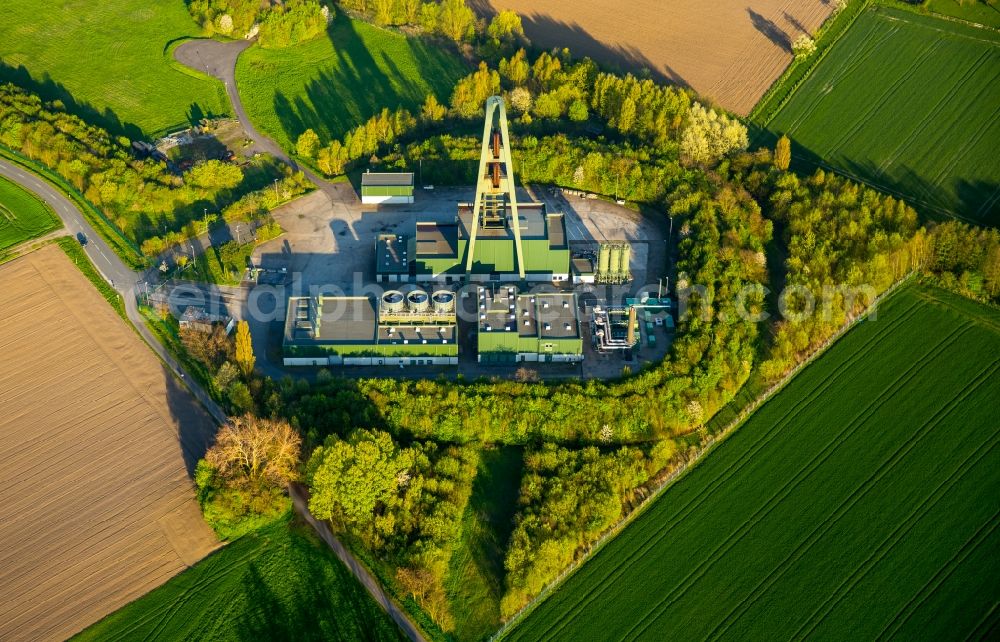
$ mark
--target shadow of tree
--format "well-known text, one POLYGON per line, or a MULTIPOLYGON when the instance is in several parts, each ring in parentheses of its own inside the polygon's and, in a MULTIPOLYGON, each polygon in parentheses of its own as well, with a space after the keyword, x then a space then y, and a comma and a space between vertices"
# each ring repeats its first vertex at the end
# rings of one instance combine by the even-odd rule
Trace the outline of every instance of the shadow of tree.
POLYGON ((68 113, 75 115, 92 125, 100 127, 117 136, 126 136, 132 139, 139 139, 143 137, 143 130, 136 124, 122 121, 112 109, 108 108, 101 110, 87 102, 76 99, 64 85, 55 81, 46 73, 40 78, 34 78, 24 65, 14 67, 0 60, 0 83, 12 83, 32 94, 39 96, 43 101, 60 101, 68 113))
POLYGON ((289 526, 292 530, 291 550, 287 553, 295 563, 294 569, 265 568, 266 560, 252 562, 243 574, 240 594, 234 597, 248 605, 243 609, 236 628, 240 639, 247 642, 278 641, 380 640, 387 632, 386 621, 377 621, 378 609, 363 588, 320 542, 299 535, 295 531, 306 526, 294 523, 289 526), (323 547, 322 555, 301 550, 310 546, 323 547))
POLYGON ((452 45, 423 38, 408 38, 403 41, 404 55, 389 52, 371 43, 372 35, 361 36, 358 24, 343 14, 338 14, 326 33, 333 45, 334 57, 330 62, 311 73, 300 95, 290 96, 279 89, 274 95, 273 109, 285 134, 293 143, 306 128, 313 128, 323 141, 341 137, 347 132, 384 108, 392 110, 402 107, 416 110, 426 97, 425 85, 444 103, 449 99, 455 80, 468 71, 453 53, 441 50, 452 45), (407 65, 410 69, 400 66, 405 59, 407 65))
MULTIPOLYGON (((642 76, 648 75, 651 79, 686 87, 691 86, 681 73, 666 63, 654 63, 636 47, 609 45, 598 40, 579 24, 571 24, 546 15, 536 13, 521 16, 526 36, 530 39, 536 50, 552 47, 568 47, 573 55, 578 57, 587 56, 599 62, 611 71, 622 73, 628 72, 642 76)), ((491 19, 497 12, 489 0, 469 0, 468 5, 480 16, 487 20, 491 19)))
POLYGON ((755 29, 767 37, 773 43, 777 45, 786 51, 791 52, 791 41, 789 37, 776 23, 747 6, 747 12, 755 29))

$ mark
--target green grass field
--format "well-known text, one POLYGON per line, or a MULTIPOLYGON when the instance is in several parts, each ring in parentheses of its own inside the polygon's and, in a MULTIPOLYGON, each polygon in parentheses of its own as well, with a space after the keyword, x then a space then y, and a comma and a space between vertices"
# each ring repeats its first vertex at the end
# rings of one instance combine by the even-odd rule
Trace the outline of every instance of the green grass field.
POLYGON ((48 99, 62 99, 71 111, 108 128, 114 133, 133 132, 132 124, 147 134, 161 133, 200 114, 226 114, 230 109, 221 83, 182 69, 166 51, 169 42, 198 34, 198 27, 191 19, 182 0, 117 0, 110 2, 79 0, 20 0, 5 5, 3 18, 0 22, 0 81, 12 81, 48 99))
POLYGON ((506 636, 510 640, 647 639, 881 639, 930 640, 990 637, 1000 628, 1000 555, 1000 432, 995 405, 1000 393, 1000 312, 930 287, 909 285, 880 306, 877 318, 860 324, 805 370, 556 590, 506 636))
POLYGON ((984 0, 976 0, 972 3, 968 0, 961 2, 957 0, 929 0, 925 5, 928 10, 947 16, 954 17, 994 28, 1000 29, 1000 6, 991 6, 984 0))
POLYGON ((455 617, 454 637, 459 640, 481 640, 490 636, 500 625, 500 601, 503 595, 504 555, 513 526, 523 468, 523 449, 514 447, 484 449, 468 507, 462 521, 462 540, 451 561, 447 587, 450 606, 455 617))
POLYGON ((32 194, 9 180, 0 177, 0 252, 24 241, 42 236, 61 227, 61 222, 47 205, 32 194))
POLYGON ((395 625, 339 561, 306 526, 280 520, 270 526, 240 538, 148 594, 87 629, 73 639, 80 640, 310 640, 404 640, 395 625))
POLYGON ((411 38, 339 15, 332 24, 327 35, 286 49, 263 49, 253 46, 242 54, 237 65, 237 81, 243 103, 252 121, 285 148, 290 150, 300 133, 308 128, 314 129, 323 141, 338 137, 385 107, 394 109, 400 105, 415 110, 432 91, 444 102, 449 99, 454 82, 468 71, 458 57, 441 47, 418 38, 411 38))
POLYGON ((925 214, 938 217, 949 214, 992 225, 1000 224, 1000 164, 996 163, 996 141, 1000 140, 1000 33, 877 5, 864 13, 834 46, 771 120, 755 123, 775 134, 787 133, 793 140, 793 153, 806 163, 823 163, 905 198, 925 214))

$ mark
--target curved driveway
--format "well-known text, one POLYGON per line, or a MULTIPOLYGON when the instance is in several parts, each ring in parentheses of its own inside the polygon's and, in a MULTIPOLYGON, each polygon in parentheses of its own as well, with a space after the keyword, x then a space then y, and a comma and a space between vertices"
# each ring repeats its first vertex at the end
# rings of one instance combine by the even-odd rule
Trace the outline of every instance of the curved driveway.
POLYGON ((358 200, 357 196, 350 184, 345 182, 333 183, 325 180, 306 167, 300 166, 274 141, 256 130, 243 105, 238 91, 236 80, 236 66, 239 55, 253 43, 245 40, 225 42, 208 39, 197 39, 184 42, 174 50, 174 56, 177 61, 193 69, 210 75, 223 81, 236 117, 241 123, 248 136, 254 141, 256 151, 270 153, 295 169, 300 170, 327 195, 331 202, 349 202, 358 200))

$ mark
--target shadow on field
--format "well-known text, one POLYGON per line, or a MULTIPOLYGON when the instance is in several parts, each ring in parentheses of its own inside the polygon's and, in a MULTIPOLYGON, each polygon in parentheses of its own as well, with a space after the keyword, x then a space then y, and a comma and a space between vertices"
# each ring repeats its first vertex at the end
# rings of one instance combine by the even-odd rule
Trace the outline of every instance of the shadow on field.
MULTIPOLYGON (((256 562, 251 563, 242 578, 242 595, 238 596, 246 606, 241 611, 236 629, 240 639, 247 642, 297 640, 378 640, 380 632, 385 633, 384 624, 375 621, 371 616, 375 607, 364 590, 339 562, 326 554, 294 554, 295 567, 277 572, 263 573, 256 562), (278 592, 273 584, 280 580, 285 586, 278 592), (339 591, 329 592, 331 586, 339 587, 339 591)), ((293 535, 292 548, 322 545, 293 535)))
MULTIPOLYGON (((938 187, 930 187, 926 177, 902 163, 877 164, 870 160, 827 160, 812 150, 797 143, 793 135, 789 134, 792 141, 792 169, 804 176, 811 176, 819 169, 845 175, 853 180, 862 182, 874 189, 904 201, 918 212, 924 222, 948 220, 956 215, 984 226, 1000 227, 1000 182, 985 180, 970 180, 957 177, 946 177, 938 187)), ((751 122, 748 124, 752 150, 762 147, 773 149, 781 132, 767 130, 751 122)))
POLYGON ((188 476, 193 478, 196 464, 203 456, 214 439, 217 429, 215 423, 188 390, 182 386, 167 369, 162 369, 165 381, 167 404, 173 418, 179 427, 178 439, 188 476))
MULTIPOLYGON (((685 87, 691 86, 683 76, 667 64, 658 65, 650 60, 635 47, 615 46, 607 44, 596 39, 585 29, 578 24, 573 24, 552 18, 551 16, 534 13, 521 16, 526 36, 531 40, 536 52, 553 47, 568 47, 573 55, 577 57, 587 56, 601 63, 613 71, 632 74, 685 87)), ((488 0, 469 0, 468 4, 476 14, 488 20, 498 13, 488 0)))
POLYGON ((0 84, 10 82, 31 94, 37 95, 44 101, 60 101, 68 113, 78 116, 88 123, 108 130, 111 134, 127 136, 131 139, 139 139, 143 137, 142 129, 133 123, 123 122, 112 109, 106 108, 102 111, 90 104, 76 100, 65 86, 55 81, 46 73, 38 80, 22 65, 14 67, 0 60, 0 84))
POLYGON ((787 33, 779 27, 776 23, 753 10, 753 9, 747 6, 747 12, 754 27, 772 42, 786 51, 791 51, 791 41, 787 33))
MULTIPOLYGON (((345 14, 339 12, 327 31, 336 56, 336 68, 321 68, 306 82, 304 96, 290 97, 279 90, 275 95, 273 107, 286 135, 294 142, 305 129, 311 128, 319 134, 321 139, 338 138, 385 107, 392 110, 402 106, 412 110, 419 107, 427 96, 415 79, 420 78, 427 83, 440 101, 446 104, 450 97, 457 70, 443 64, 448 57, 458 58, 453 45, 425 38, 407 38, 405 42, 417 68, 408 73, 384 51, 373 51, 357 31, 355 23, 345 14)), ((464 75, 466 69, 460 69, 458 73, 464 75)))

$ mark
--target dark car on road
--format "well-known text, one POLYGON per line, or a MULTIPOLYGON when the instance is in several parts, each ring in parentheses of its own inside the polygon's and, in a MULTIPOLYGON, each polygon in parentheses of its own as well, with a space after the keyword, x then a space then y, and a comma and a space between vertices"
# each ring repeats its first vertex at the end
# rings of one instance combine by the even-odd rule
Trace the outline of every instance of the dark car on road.
POLYGON ((78 241, 81 246, 86 246, 88 242, 87 236, 82 232, 78 232, 76 236, 76 237, 78 241))

